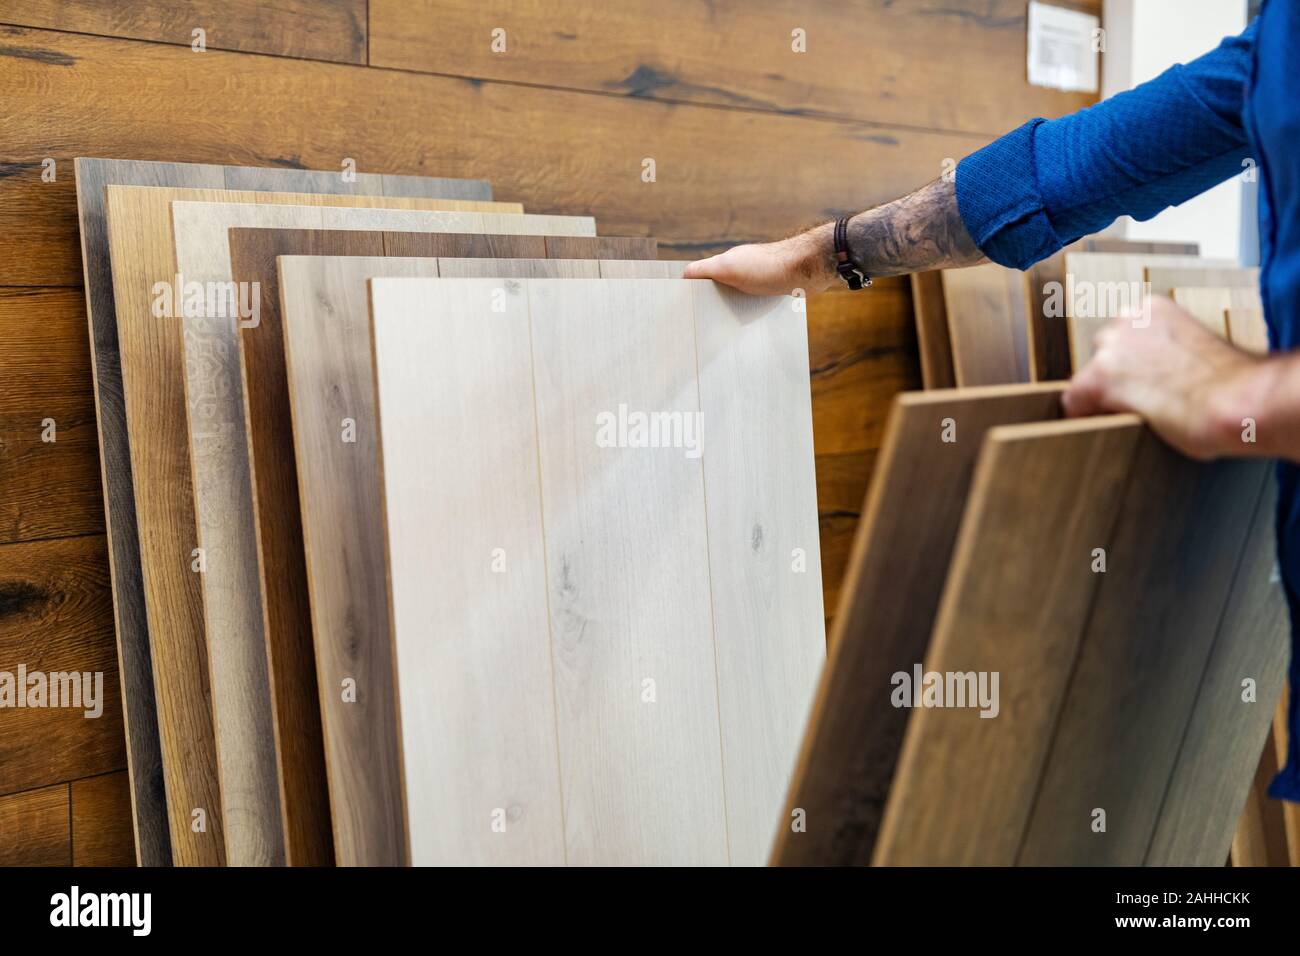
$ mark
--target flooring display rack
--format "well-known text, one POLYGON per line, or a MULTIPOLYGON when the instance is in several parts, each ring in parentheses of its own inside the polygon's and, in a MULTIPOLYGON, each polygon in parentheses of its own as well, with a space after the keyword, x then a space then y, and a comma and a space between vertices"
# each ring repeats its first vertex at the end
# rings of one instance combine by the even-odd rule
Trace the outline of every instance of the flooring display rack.
POLYGON ((1162 288, 1223 337, 1258 351, 1267 340, 1250 273, 1196 258, 1194 249, 1082 245, 1025 277, 986 267, 913 277, 917 345, 927 392, 887 393, 888 415, 837 607, 823 601, 807 305, 799 297, 752 298, 681 276, 682 263, 659 262, 653 238, 599 236, 593 218, 530 214, 480 182, 372 175, 341 189, 329 173, 79 158, 76 173, 136 857, 140 865, 1203 864, 1276 856, 1278 824, 1256 787, 1285 671, 1285 610, 1270 568, 1271 480, 1260 462, 1190 463, 1129 415, 1064 421, 1053 371, 1083 357, 1084 315, 1049 322, 1037 305, 1044 275, 1136 276, 1162 288), (936 795, 966 793, 957 810, 936 795))

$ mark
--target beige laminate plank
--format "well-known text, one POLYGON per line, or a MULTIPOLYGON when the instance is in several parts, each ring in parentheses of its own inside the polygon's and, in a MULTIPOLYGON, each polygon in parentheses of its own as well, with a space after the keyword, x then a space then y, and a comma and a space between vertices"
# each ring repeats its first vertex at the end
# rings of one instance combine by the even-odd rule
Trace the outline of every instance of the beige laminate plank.
POLYGON ((717 663, 711 608, 704 470, 687 447, 600 447, 595 431, 603 416, 619 416, 622 410, 679 414, 684 425, 700 411, 691 282, 645 281, 529 282, 542 495, 568 862, 575 865, 628 864, 721 864, 729 862, 717 663))
POLYGON ((373 344, 393 637, 403 752, 403 774, 410 859, 415 865, 556 865, 564 862, 564 831, 550 641, 527 298, 523 284, 485 280, 471 283, 401 284, 375 279, 373 291, 373 344))
POLYGON ((1215 287, 1259 289, 1260 270, 1256 267, 1241 267, 1233 265, 1213 265, 1204 260, 1186 260, 1182 263, 1151 263, 1146 266, 1145 279, 1150 285, 1152 295, 1170 296, 1175 288, 1215 287))
POLYGON ((1096 334, 1125 307, 1139 307, 1142 298, 1147 268, 1161 267, 1235 268, 1235 262, 1225 259, 1192 259, 1183 255, 1168 255, 1074 252, 1066 252, 1064 284, 1061 292, 1069 334, 1072 370, 1080 371, 1093 354, 1093 341, 1096 334))
POLYGON ((813 443, 807 328, 802 299, 745 296, 712 283, 692 282, 698 349, 700 407, 709 442, 703 458, 720 717, 722 728, 728 835, 733 865, 762 865, 767 861, 826 651, 813 443))
POLYGON ((1263 310, 1258 286, 1244 286, 1233 287, 1223 286, 1181 286, 1172 288, 1170 295, 1175 303, 1187 311, 1208 328, 1223 338, 1230 338, 1226 314, 1233 309, 1250 309, 1263 310))
POLYGON ((911 716, 873 860, 878 865, 1012 865, 1016 856, 1100 574, 1095 572, 1095 548, 1108 546, 1142 426, 1135 416, 1107 416, 1088 419, 1006 426, 989 430, 979 459, 930 644, 924 655, 924 673, 976 675, 961 706, 919 707, 911 716), (961 793, 960 801, 936 799, 936 795, 961 793))
MULTIPOLYGON (((217 864, 226 859, 209 694, 209 670, 199 573, 192 570, 199 556, 184 377, 184 337, 180 321, 161 321, 155 315, 159 283, 173 283, 176 272, 170 202, 184 200, 405 209, 427 208, 431 200, 107 186, 107 215, 118 328, 146 606, 159 711, 159 727, 173 856, 176 863, 217 864)), ((312 749, 310 716, 304 728, 307 752, 312 749)), ((575 228, 589 230, 592 221, 579 219, 575 228)), ((271 677, 276 678, 276 660, 271 656, 271 677)), ((319 853, 306 859, 321 861, 319 853)))
POLYGON ((1261 308, 1229 308, 1226 318, 1230 341, 1240 348, 1259 354, 1267 354, 1270 350, 1269 329, 1261 308))
POLYGON ((891 705, 892 674, 910 671, 925 655, 979 450, 990 427, 1059 418, 1062 384, 1037 384, 907 393, 896 399, 857 532, 814 708, 806 729, 772 862, 785 865, 865 864, 870 860, 904 733, 908 712, 891 705))
MULTIPOLYGON (((377 430, 366 280, 371 277, 437 276, 441 264, 450 273, 489 269, 500 279, 587 268, 586 263, 513 259, 430 259, 363 257, 281 256, 279 260, 284 348, 292 422, 311 617, 322 696, 336 846, 341 864, 395 864, 406 860, 391 649, 389 643, 390 618, 386 594, 383 532, 371 516, 380 513, 382 487, 377 464, 377 430), (354 682, 356 703, 341 702, 344 680, 354 682), (354 443, 342 440, 346 420, 355 431, 354 443)), ((652 277, 662 274, 662 263, 603 260, 599 266, 627 276, 643 269, 652 277)))

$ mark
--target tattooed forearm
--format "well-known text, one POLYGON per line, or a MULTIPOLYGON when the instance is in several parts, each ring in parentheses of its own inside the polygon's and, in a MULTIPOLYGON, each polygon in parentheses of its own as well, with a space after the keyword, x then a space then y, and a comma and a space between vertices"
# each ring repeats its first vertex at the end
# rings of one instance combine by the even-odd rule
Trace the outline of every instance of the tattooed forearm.
MULTIPOLYGON (((967 232, 958 209, 955 184, 938 179, 907 196, 856 215, 850 221, 848 231, 849 246, 854 260, 871 277, 886 277, 934 269, 968 266, 987 261, 967 232)), ((816 228, 819 268, 834 272, 833 223, 816 228)))

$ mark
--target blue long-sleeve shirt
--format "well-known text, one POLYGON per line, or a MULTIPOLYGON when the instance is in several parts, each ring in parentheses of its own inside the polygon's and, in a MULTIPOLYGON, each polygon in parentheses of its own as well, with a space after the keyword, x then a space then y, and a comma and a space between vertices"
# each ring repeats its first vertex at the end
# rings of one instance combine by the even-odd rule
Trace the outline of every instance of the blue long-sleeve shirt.
MULTIPOLYGON (((1260 16, 1242 33, 1191 63, 1175 65, 1154 80, 1070 116, 1052 120, 1034 119, 963 160, 957 169, 956 190, 962 219, 977 245, 991 260, 1020 270, 1126 214, 1142 221, 1250 168, 1258 172, 1262 297, 1274 350, 1300 347, 1300 0, 1269 0, 1260 16)), ((1278 545, 1280 565, 1292 619, 1288 761, 1269 792, 1277 797, 1300 802, 1300 533, 1300 463, 1279 463, 1278 545)))

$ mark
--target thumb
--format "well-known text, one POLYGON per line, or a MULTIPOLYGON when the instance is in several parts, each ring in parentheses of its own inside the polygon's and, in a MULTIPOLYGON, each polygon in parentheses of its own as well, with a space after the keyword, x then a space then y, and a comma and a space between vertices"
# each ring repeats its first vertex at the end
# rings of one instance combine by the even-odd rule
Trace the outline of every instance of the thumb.
POLYGON ((691 262, 686 268, 683 274, 683 278, 694 279, 707 279, 716 277, 716 267, 720 254, 708 258, 691 262))

